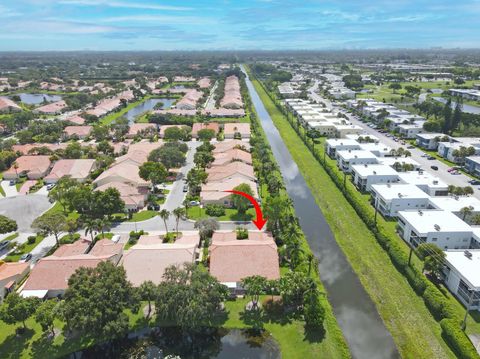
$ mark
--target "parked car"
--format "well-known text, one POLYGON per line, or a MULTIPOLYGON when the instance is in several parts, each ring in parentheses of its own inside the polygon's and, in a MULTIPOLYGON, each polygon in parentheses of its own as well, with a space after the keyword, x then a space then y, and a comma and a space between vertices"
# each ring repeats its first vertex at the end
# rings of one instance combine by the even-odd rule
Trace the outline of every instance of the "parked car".
POLYGON ((432 167, 431 165, 431 169, 435 170, 436 172, 438 170, 438 166, 433 165, 432 167))
POLYGON ((184 185, 183 188, 183 192, 188 192, 188 185, 184 185))
POLYGON ((6 248, 9 244, 10 242, 6 240, 5 240, 1 242, 0 243, 0 250, 2 250, 6 248))
POLYGON ((428 156, 427 159, 430 160, 435 160, 435 157, 431 156, 428 156))
POLYGON ((55 184, 48 184, 46 188, 48 191, 49 191, 55 187, 55 184))
POLYGON ((189 202, 190 206, 199 206, 200 204, 200 202, 198 201, 193 200, 189 202))
POLYGON ((22 255, 20 258, 19 262, 22 263, 30 261, 32 259, 32 255, 29 253, 22 255))
POLYGON ((121 236, 119 235, 116 235, 112 236, 111 240, 115 243, 118 243, 121 238, 121 236))
POLYGON ((446 172, 451 172, 456 170, 454 168, 450 168, 446 170, 448 171, 446 172))
POLYGON ((160 210, 160 206, 157 204, 149 204, 147 207, 148 210, 152 210, 156 211, 160 210))
POLYGON ((410 145, 406 147, 408 148, 406 149, 414 149, 415 147, 416 146, 410 145))
POLYGON ((14 180, 10 180, 9 183, 10 186, 12 186, 16 184, 16 181, 14 180))
POLYGON ((473 179, 468 182, 472 185, 480 185, 480 180, 477 180, 473 179))

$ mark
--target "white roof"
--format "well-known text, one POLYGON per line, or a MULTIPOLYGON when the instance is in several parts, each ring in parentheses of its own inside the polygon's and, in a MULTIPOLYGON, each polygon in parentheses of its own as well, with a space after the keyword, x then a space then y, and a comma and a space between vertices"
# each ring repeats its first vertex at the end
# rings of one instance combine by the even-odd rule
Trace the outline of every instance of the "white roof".
POLYGON ((422 210, 420 211, 399 211, 398 216, 411 225, 415 229, 418 234, 425 234, 433 232, 472 232, 472 228, 453 213, 448 211, 436 210, 422 210))
POLYGON ((399 173, 399 178, 406 183, 410 184, 419 185, 426 185, 432 188, 448 188, 448 185, 437 177, 427 172, 419 171, 410 171, 404 172, 399 173))
POLYGON ((399 174, 391 167, 386 165, 380 164, 370 164, 366 165, 354 165, 352 166, 352 170, 357 173, 360 177, 375 176, 375 175, 382 176, 389 175, 393 176, 397 176, 399 174))
POLYGON ((422 134, 417 134, 417 138, 418 137, 425 139, 433 139, 437 137, 439 137, 441 138, 447 135, 440 133, 420 133, 422 134))
POLYGON ((348 160, 356 158, 373 159, 378 158, 372 152, 363 150, 342 150, 337 152, 338 156, 343 158, 344 160, 348 160))
POLYGON ((438 209, 454 212, 459 212, 462 208, 471 206, 475 209, 472 210, 476 212, 480 211, 480 201, 474 197, 470 197, 464 196, 460 197, 456 196, 450 196, 446 197, 431 197, 430 202, 438 209))
POLYGON ((390 200, 400 198, 420 199, 424 198, 426 199, 431 197, 415 185, 407 184, 372 184, 372 190, 376 192, 379 196, 386 200, 390 200))
POLYGON ((373 135, 366 133, 362 133, 364 134, 349 134, 345 135, 346 140, 347 139, 358 140, 359 137, 363 137, 364 138, 368 137, 372 140, 377 141, 379 140, 379 138, 373 135))
POLYGON ((480 163, 480 156, 470 156, 468 157, 465 158, 471 161, 476 163, 480 163))
POLYGON ((30 297, 36 297, 41 299, 45 298, 48 292, 48 290, 23 290, 20 294, 21 296, 25 298, 30 297))
POLYGON ((360 147, 362 150, 371 151, 377 151, 381 153, 389 153, 391 150, 391 148, 381 143, 362 143, 361 142, 360 147))
POLYGON ((406 163, 414 165, 416 167, 420 167, 420 164, 416 161, 414 160, 410 157, 379 157, 379 162, 386 165, 393 166, 396 162, 401 163, 406 163))
POLYGON ((466 279, 472 286, 476 288, 480 288, 480 250, 474 250, 470 249, 468 250, 472 255, 471 259, 467 257, 464 250, 454 250, 445 252, 446 256, 446 261, 460 273, 462 277, 466 279))
POLYGON ((344 139, 327 139, 326 142, 327 145, 333 148, 335 148, 338 146, 355 146, 359 148, 360 148, 360 144, 355 140, 346 138, 344 139))

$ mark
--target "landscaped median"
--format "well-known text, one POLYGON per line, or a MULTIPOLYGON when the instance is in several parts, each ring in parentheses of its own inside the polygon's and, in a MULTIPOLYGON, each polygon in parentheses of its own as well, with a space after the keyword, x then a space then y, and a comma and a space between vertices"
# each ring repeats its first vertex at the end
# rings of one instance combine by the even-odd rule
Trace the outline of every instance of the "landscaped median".
MULTIPOLYGON (((454 344, 450 348, 442 337, 442 328, 428 310, 422 297, 416 294, 402 273, 408 270, 404 267, 405 249, 387 236, 384 245, 385 251, 380 245, 373 231, 374 227, 371 222, 368 227, 357 212, 368 205, 363 203, 354 209, 342 192, 318 161, 271 99, 258 81, 252 80, 254 85, 271 117, 313 193, 316 201, 322 210, 338 242, 367 291, 374 301, 382 318, 393 337, 402 356, 408 358, 446 358, 456 356, 451 348, 455 348, 460 357, 468 358, 477 356, 472 346, 466 348, 463 353, 458 353, 458 346, 454 344), (398 253, 399 263, 392 255, 393 250, 398 253)), ((448 335, 444 331, 445 339, 458 341, 468 340, 463 334, 457 339, 458 332, 448 335)), ((431 284, 428 292, 442 293, 431 284)), ((415 275, 411 278, 422 281, 422 277, 415 275)), ((459 319, 455 314, 455 323, 459 319)), ((343 186, 343 175, 341 183, 343 186)))

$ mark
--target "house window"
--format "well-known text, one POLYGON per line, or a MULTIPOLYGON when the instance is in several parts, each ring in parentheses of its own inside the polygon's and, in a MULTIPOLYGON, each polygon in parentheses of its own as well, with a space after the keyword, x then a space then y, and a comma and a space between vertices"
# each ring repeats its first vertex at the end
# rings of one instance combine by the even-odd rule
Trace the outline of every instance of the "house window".
POLYGON ((432 242, 436 242, 437 240, 437 238, 432 238, 432 242))

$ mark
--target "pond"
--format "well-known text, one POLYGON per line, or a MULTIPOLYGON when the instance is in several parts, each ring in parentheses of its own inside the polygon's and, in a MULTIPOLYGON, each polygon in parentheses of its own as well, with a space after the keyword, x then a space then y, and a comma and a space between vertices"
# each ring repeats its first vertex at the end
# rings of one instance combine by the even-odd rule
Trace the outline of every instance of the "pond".
MULTIPOLYGON (((475 114, 480 114, 480 107, 475 106, 466 104, 462 104, 463 112, 475 114)), ((444 98, 440 97, 433 97, 433 99, 440 102, 445 104, 448 101, 444 98)), ((452 101, 451 106, 454 109, 456 105, 456 102, 452 101)))
POLYGON ((135 338, 122 340, 119 342, 100 345, 72 354, 71 358, 93 359, 100 358, 131 358, 162 359, 169 355, 181 357, 183 359, 257 359, 281 359, 280 350, 276 342, 268 332, 236 329, 229 330, 220 328, 207 328, 200 334, 196 334, 193 339, 183 333, 177 328, 164 328, 141 335, 135 334, 135 338))
POLYGON ((177 99, 173 98, 155 98, 153 99, 149 99, 136 106, 127 112, 124 116, 128 119, 129 123, 135 122, 135 118, 140 115, 148 111, 152 111, 159 102, 163 103, 162 109, 170 109, 173 104, 177 99))
POLYGON ((35 105, 43 103, 44 101, 49 102, 54 102, 62 100, 62 96, 58 95, 42 94, 37 94, 21 93, 17 95, 20 97, 21 102, 27 104, 31 105, 35 105))

